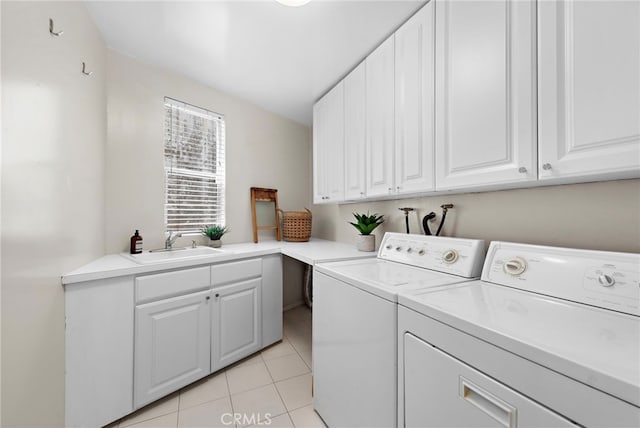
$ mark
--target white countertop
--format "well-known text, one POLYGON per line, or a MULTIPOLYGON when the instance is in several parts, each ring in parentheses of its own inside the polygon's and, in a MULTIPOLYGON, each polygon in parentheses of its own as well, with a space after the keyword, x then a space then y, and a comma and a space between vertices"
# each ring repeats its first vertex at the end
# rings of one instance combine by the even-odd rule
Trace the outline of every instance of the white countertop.
POLYGON ((267 241, 258 243, 227 244, 221 247, 223 254, 195 257, 190 259, 172 260, 160 263, 146 264, 139 264, 119 254, 106 255, 62 276, 62 285, 122 276, 135 275, 170 269, 222 262, 279 253, 311 265, 323 262, 375 257, 376 252, 363 252, 357 251, 354 245, 313 238, 308 242, 267 241))

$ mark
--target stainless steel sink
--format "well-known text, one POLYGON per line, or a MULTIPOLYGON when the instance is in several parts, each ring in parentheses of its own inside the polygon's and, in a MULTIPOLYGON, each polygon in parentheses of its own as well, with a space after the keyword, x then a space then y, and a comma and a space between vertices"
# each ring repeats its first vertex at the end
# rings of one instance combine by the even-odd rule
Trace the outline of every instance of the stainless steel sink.
POLYGON ((121 255, 139 264, 149 264, 160 263, 169 261, 184 260, 195 258, 201 258, 214 256, 218 256, 231 253, 229 251, 201 246, 193 248, 189 247, 184 247, 174 248, 170 250, 159 250, 145 251, 139 254, 128 254, 122 253, 121 255))

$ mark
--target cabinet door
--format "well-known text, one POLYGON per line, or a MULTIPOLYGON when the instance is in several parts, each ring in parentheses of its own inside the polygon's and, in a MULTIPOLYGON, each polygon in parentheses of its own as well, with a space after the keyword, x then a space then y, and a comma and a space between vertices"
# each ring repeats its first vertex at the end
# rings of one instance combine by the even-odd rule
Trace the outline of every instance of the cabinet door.
POLYGON ((212 311, 211 324, 212 333, 211 364, 213 372, 259 350, 261 346, 261 280, 256 278, 231 285, 214 290, 214 303, 212 311))
POLYGON ((570 421, 504 385, 499 383, 410 334, 406 334, 401 339, 404 343, 404 373, 411 373, 404 377, 404 407, 399 410, 404 411, 406 427, 434 427, 447 426, 470 427, 576 427, 570 421))
POLYGON ((343 82, 342 81, 314 105, 314 203, 341 202, 344 198, 344 104, 343 82))
POLYGON ((435 12, 435 1, 431 1, 404 24, 395 34, 395 183, 397 192, 403 193, 421 192, 435 190, 434 169, 434 91, 435 69, 434 58, 435 12))
POLYGON ((535 2, 526 0, 518 1, 448 1, 436 2, 436 189, 441 190, 533 181, 537 179, 535 55, 535 2))
POLYGON ((385 41, 372 53, 365 59, 366 76, 366 197, 389 195, 394 191, 393 181, 394 177, 394 37, 392 36, 385 41))
POLYGON ((170 393, 210 373, 210 295, 210 290, 136 306, 135 320, 134 407, 139 408, 146 404, 170 393))
POLYGON ((636 1, 561 1, 555 2, 539 2, 539 127, 540 131, 539 146, 540 180, 564 177, 623 178, 640 175, 640 3, 636 1))
POLYGON ((366 115, 366 80, 365 63, 363 62, 350 73, 344 80, 344 128, 345 136, 344 140, 345 150, 345 199, 351 200, 365 198, 365 181, 366 125, 365 121, 366 115))

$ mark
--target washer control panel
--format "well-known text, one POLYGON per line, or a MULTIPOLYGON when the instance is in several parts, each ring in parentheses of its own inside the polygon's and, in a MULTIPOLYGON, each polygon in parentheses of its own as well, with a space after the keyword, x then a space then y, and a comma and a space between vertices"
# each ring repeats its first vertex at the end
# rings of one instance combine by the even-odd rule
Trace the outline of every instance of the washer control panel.
POLYGON ((500 284, 533 292, 640 316, 640 254, 593 251, 497 242, 491 242, 482 275, 484 281, 500 284))
POLYGON ((387 232, 384 236, 378 252, 378 258, 406 264, 413 266, 449 273, 469 278, 479 277, 484 259, 484 241, 477 240, 430 236, 424 235, 395 233, 387 232))

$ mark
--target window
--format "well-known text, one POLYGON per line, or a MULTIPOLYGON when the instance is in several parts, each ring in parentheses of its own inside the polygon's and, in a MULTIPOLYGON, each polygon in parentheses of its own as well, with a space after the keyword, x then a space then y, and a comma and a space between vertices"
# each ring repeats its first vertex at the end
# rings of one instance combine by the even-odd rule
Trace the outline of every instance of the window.
POLYGON ((165 220, 166 230, 185 233, 197 233, 204 225, 225 224, 224 189, 225 177, 224 168, 225 122, 221 115, 181 102, 165 97, 165 220))

